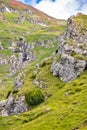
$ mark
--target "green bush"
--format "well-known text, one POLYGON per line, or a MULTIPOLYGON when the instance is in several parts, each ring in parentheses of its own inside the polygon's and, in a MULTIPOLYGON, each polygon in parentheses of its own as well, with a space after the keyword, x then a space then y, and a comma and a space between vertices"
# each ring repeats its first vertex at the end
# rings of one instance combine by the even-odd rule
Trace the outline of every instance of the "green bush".
POLYGON ((43 100, 44 102, 44 96, 42 92, 38 89, 34 90, 31 91, 26 93, 25 95, 25 99, 26 103, 30 106, 33 106, 38 104, 42 102, 43 100))

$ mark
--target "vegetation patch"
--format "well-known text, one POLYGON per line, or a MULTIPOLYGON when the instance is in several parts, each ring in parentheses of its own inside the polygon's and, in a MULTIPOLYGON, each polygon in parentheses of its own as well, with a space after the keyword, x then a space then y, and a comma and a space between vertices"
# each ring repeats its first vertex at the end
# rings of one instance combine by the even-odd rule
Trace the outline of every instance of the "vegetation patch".
POLYGON ((42 90, 37 89, 36 90, 32 90, 32 91, 26 93, 25 96, 26 104, 27 102, 28 106, 34 106, 40 104, 43 100, 44 102, 44 96, 42 92, 40 91, 42 90))

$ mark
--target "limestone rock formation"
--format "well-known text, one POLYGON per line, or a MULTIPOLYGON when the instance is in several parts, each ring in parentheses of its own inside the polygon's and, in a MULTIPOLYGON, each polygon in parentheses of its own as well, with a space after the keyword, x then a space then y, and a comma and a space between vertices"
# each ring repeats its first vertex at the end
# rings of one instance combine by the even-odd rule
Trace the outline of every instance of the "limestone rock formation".
POLYGON ((25 39, 21 38, 19 42, 18 41, 14 43, 11 44, 11 45, 8 49, 12 51, 13 52, 15 53, 12 55, 11 56, 9 59, 9 65, 10 63, 9 68, 10 72, 12 72, 12 76, 13 75, 23 68, 25 68, 28 64, 34 60, 35 60, 35 57, 33 53, 32 46, 30 49, 30 47, 25 41, 25 39), (14 54, 17 53, 17 56, 14 54))
POLYGON ((19 72, 18 76, 15 77, 14 82, 14 89, 18 89, 18 88, 22 87, 23 83, 24 83, 23 78, 24 76, 25 78, 25 76, 24 72, 20 73, 19 72))
POLYGON ((12 96, 11 96, 6 100, 0 101, 0 111, 1 111, 0 115, 2 116, 6 116, 14 114, 16 114, 24 112, 28 110, 26 104, 25 105, 25 100, 23 96, 19 99, 16 99, 12 96))
POLYGON ((57 55, 56 53, 56 58, 54 59, 56 59, 53 63, 51 67, 51 71, 55 76, 59 76, 61 80, 65 81, 63 82, 68 82, 74 79, 80 75, 87 66, 87 26, 84 26, 85 19, 83 18, 87 16, 83 14, 79 14, 76 16, 70 17, 67 22, 67 25, 66 32, 61 38, 59 46, 57 52, 56 50, 57 55), (82 21, 81 22, 81 17, 84 20, 82 21))

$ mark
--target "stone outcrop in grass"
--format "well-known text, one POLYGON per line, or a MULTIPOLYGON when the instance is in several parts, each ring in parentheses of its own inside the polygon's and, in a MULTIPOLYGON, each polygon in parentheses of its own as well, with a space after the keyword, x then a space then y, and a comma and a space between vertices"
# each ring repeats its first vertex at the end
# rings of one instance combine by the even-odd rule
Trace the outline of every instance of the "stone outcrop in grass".
POLYGON ((55 76, 59 76, 61 80, 63 80, 65 82, 71 81, 72 80, 79 76, 83 71, 85 68, 86 70, 87 62, 87 24, 86 22, 87 16, 82 14, 78 14, 77 16, 71 17, 68 19, 67 24, 66 32, 61 38, 60 45, 59 45, 56 57, 58 57, 59 54, 60 56, 60 58, 54 61, 51 67, 51 71, 55 76))
POLYGON ((16 99, 12 96, 8 96, 10 97, 6 100, 0 101, 0 108, 1 114, 0 115, 2 116, 6 116, 14 114, 16 114, 24 112, 28 110, 26 104, 25 105, 25 101, 24 97, 19 98, 21 99, 16 99))

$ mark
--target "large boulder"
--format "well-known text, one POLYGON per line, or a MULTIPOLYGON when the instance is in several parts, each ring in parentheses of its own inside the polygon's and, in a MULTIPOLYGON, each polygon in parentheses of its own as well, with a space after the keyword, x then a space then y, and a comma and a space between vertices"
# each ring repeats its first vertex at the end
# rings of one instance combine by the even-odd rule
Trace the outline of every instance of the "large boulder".
POLYGON ((61 80, 64 80, 62 81, 67 82, 74 79, 81 74, 81 71, 82 73, 86 66, 86 61, 77 59, 71 56, 66 54, 62 54, 61 59, 59 62, 53 62, 52 66, 51 67, 51 73, 52 71, 54 76, 59 76, 61 80))

